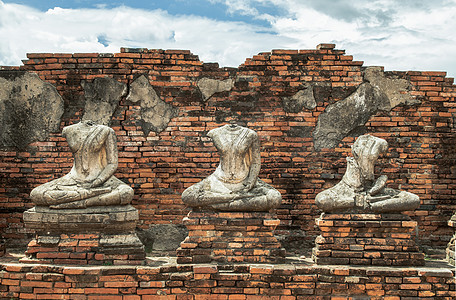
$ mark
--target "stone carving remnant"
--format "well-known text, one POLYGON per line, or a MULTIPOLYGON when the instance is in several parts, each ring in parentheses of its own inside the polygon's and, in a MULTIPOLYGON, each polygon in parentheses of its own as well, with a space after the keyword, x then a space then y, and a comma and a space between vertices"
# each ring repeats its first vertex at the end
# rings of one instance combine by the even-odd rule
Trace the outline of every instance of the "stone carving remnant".
POLYGON ((409 92, 413 87, 412 83, 408 79, 395 78, 392 76, 386 77, 382 67, 367 67, 363 74, 364 79, 368 81, 371 85, 380 90, 385 94, 389 102, 389 106, 388 111, 400 105, 405 105, 407 106, 419 104, 422 102, 420 100, 410 94, 409 92))
POLYGON ((259 138, 255 131, 235 124, 230 124, 209 131, 208 136, 211 137, 220 155, 220 163, 214 173, 200 182, 188 188, 183 192, 182 197, 183 202, 191 207, 199 207, 222 211, 267 211, 278 206, 281 202, 281 194, 275 189, 258 178, 261 163, 259 138))
POLYGON ((313 133, 314 143, 314 147, 317 151, 323 148, 333 148, 337 146, 343 138, 347 136, 354 130, 363 126, 369 119, 373 115, 378 111, 387 111, 389 108, 389 102, 385 94, 368 83, 362 83, 357 90, 346 98, 335 103, 327 106, 324 112, 319 115, 318 121, 315 129, 313 133))
POLYGON ((50 132, 57 132, 59 129, 61 118, 64 112, 64 102, 55 87, 51 84, 43 81, 37 74, 21 71, 0 71, 0 147, 5 148, 9 148, 26 149, 29 144, 36 141, 43 141, 47 139, 50 132))
POLYGON ((130 91, 127 97, 127 100, 135 103, 140 103, 141 109, 140 113, 141 115, 141 126, 145 135, 148 135, 150 131, 153 131, 159 133, 165 129, 172 118, 177 116, 178 112, 177 108, 165 102, 159 97, 147 78, 143 75, 132 82, 130 86, 130 91))
POLYGON ((39 186, 32 190, 30 197, 33 202, 38 206, 47 206, 52 209, 83 208, 94 206, 125 205, 130 203, 133 196, 133 189, 112 175, 117 170, 118 158, 115 132, 109 127, 102 125, 98 125, 91 121, 83 121, 81 122, 64 128, 62 134, 67 140, 70 148, 74 156, 74 163, 70 172, 64 176, 39 186))
POLYGON ((98 124, 109 125, 111 121, 112 116, 117 108, 122 97, 126 95, 127 89, 127 84, 119 82, 112 78, 108 77, 103 78, 97 78, 92 81, 93 82, 83 81, 81 83, 84 89, 84 93, 86 101, 82 120, 92 120, 98 124))
POLYGON ((288 112, 295 113, 301 112, 303 108, 310 110, 314 109, 317 105, 314 97, 313 88, 311 84, 305 83, 302 89, 297 92, 297 93, 290 97, 284 97, 283 102, 284 110, 288 112))
POLYGON ((203 98, 203 101, 207 101, 210 98, 216 93, 227 91, 230 91, 232 88, 234 83, 232 79, 220 80, 213 79, 209 78, 202 78, 198 80, 197 85, 202 94, 203 98))
POLYGON ((336 102, 327 106, 324 112, 319 115, 317 125, 313 133, 314 143, 314 147, 317 151, 323 148, 334 148, 347 136, 355 130, 362 128, 369 119, 379 111, 389 111, 400 105, 414 105, 422 103, 416 97, 411 95, 412 84, 409 80, 397 78, 392 75, 386 76, 381 67, 367 67, 363 75, 365 82, 360 85, 353 93, 344 99, 336 102))
POLYGON ((386 187, 387 175, 382 175, 376 178, 374 172, 375 164, 380 154, 385 153, 388 147, 387 142, 383 139, 366 134, 359 137, 352 146, 352 151, 353 157, 347 157, 347 169, 341 181, 333 187, 317 194, 315 201, 318 207, 325 212, 362 212, 389 213, 414 210, 420 205, 420 200, 418 196, 408 192, 395 190, 386 187))

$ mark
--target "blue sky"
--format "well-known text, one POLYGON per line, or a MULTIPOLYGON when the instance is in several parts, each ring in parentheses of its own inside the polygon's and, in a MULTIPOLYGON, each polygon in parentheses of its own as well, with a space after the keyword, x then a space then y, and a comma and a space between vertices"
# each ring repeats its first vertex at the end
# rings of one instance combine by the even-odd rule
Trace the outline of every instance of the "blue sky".
MULTIPOLYGON (((86 0, 64 1, 38 1, 34 0, 14 1, 5 0, 4 3, 10 3, 21 4, 33 7, 44 12, 55 7, 59 7, 69 9, 98 9, 103 8, 108 9, 123 6, 146 10, 153 10, 160 9, 166 11, 170 14, 175 15, 191 15, 211 18, 223 21, 240 22, 246 22, 261 25, 268 25, 265 21, 252 18, 246 15, 229 13, 224 5, 219 2, 203 0, 184 0, 140 1, 94 1, 86 0)), ((256 9, 264 13, 277 14, 280 9, 276 6, 266 3, 256 5, 256 9)))
POLYGON ((379 65, 388 70, 420 70, 447 71, 450 77, 456 76, 456 0, 370 0, 181 0, 159 1, 90 1, 86 0, 58 1, 0 0, 0 65, 19 65, 28 52, 119 52, 119 47, 137 47, 167 49, 187 49, 198 55, 204 62, 219 62, 221 66, 237 66, 253 55, 274 49, 313 49, 320 43, 335 43, 337 49, 344 49, 357 60, 363 60, 366 66, 379 65))

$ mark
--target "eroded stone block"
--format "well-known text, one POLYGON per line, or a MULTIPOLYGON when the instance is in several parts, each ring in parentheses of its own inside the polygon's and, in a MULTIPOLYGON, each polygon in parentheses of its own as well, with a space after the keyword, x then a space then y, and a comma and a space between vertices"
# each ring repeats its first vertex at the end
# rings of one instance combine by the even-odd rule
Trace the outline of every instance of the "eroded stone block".
POLYGON ((81 83, 83 88, 86 101, 82 120, 91 120, 98 124, 106 125, 110 125, 111 120, 115 110, 116 110, 122 97, 126 95, 127 91, 127 84, 119 82, 112 78, 108 77, 103 78, 95 78, 92 82, 82 81, 81 83))
POLYGON ((27 72, 17 71, 0 71, 0 147, 9 148, 25 149, 32 142, 46 140, 51 132, 55 132, 59 130, 61 117, 64 111, 64 102, 54 86, 40 79, 36 74, 27 72))
POLYGON ((284 110, 288 112, 297 113, 301 111, 305 108, 312 111, 316 106, 316 102, 314 97, 313 88, 309 83, 305 83, 303 88, 291 97, 284 97, 283 102, 284 110))
POLYGON ((159 133, 165 129, 172 118, 177 116, 178 112, 177 108, 163 101, 158 95, 150 83, 146 76, 142 75, 130 84, 130 90, 126 100, 137 103, 141 106, 141 126, 145 135, 148 135, 150 131, 153 131, 159 133))
POLYGON ((203 98, 203 101, 207 101, 210 98, 216 93, 227 91, 231 90, 234 84, 233 79, 219 80, 208 78, 200 78, 202 79, 198 80, 197 85, 202 94, 203 98))
POLYGON ((344 137, 348 136, 351 132, 364 125, 371 117, 380 111, 389 111, 395 107, 401 105, 414 105, 422 103, 408 92, 413 88, 411 82, 407 80, 393 77, 387 77, 380 67, 369 67, 364 72, 364 78, 365 82, 358 87, 355 92, 344 99, 328 106, 322 114, 320 114, 316 127, 313 133, 314 143, 314 147, 317 151, 323 148, 333 148, 337 146, 344 137))

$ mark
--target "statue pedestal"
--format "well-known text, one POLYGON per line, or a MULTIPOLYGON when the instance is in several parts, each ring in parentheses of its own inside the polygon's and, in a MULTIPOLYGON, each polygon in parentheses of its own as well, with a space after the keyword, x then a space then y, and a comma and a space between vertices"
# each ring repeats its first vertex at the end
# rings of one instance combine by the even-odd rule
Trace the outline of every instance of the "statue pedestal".
POLYGON ((365 265, 388 266, 419 266, 424 265, 424 254, 420 252, 415 242, 414 237, 417 226, 417 222, 411 220, 408 216, 401 214, 332 214, 324 213, 316 221, 322 234, 316 238, 316 245, 313 249, 312 255, 315 262, 320 265, 365 265))
POLYGON ((83 209, 52 209, 45 207, 35 207, 24 212, 24 223, 27 228, 35 230, 36 236, 28 245, 26 256, 20 261, 30 263, 78 264, 101 265, 138 265, 143 264, 145 257, 144 247, 134 231, 138 220, 138 211, 131 205, 118 206, 94 207, 83 209))
MULTIPOLYGON (((446 258, 449 263, 454 266, 455 264, 455 249, 456 237, 456 233, 455 233, 448 244, 446 250, 446 258)), ((451 227, 456 228, 456 214, 451 217, 452 218, 448 221, 448 225, 451 227)))
POLYGON ((218 262, 223 263, 240 263, 244 262, 253 263, 274 263, 281 262, 285 256, 285 251, 273 233, 275 228, 279 225, 280 221, 275 215, 265 212, 223 212, 201 211, 192 211, 183 220, 183 222, 189 230, 189 235, 181 244, 177 252, 177 261, 179 264, 202 263, 218 262))

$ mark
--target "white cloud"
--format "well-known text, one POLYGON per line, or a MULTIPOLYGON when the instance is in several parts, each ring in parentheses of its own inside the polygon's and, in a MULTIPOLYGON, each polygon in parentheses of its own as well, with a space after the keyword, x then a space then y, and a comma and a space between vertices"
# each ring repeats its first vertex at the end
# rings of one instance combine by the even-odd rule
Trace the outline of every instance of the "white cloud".
POLYGON ((287 38, 254 32, 259 28, 244 23, 236 22, 223 22, 196 16, 173 16, 162 10, 148 11, 126 7, 120 7, 112 9, 68 9, 56 8, 43 12, 25 6, 5 4, 0 1, 0 39, 5 42, 0 43, 0 65, 20 65, 20 60, 26 58, 26 53, 39 52, 118 52, 121 47, 140 47, 166 49, 189 49, 203 60, 207 62, 214 61, 218 62, 223 66, 237 66, 252 55, 283 43, 287 38))
POLYGON ((267 28, 241 22, 230 22, 189 15, 172 15, 162 10, 149 11, 127 7, 107 8, 102 5, 92 9, 66 9, 56 8, 43 12, 24 6, 4 3, 0 1, 0 65, 19 65, 21 59, 26 59, 26 53, 35 52, 118 52, 120 47, 138 47, 168 49, 189 49, 206 62, 217 61, 223 66, 238 66, 247 58, 260 52, 283 48, 294 49, 314 49, 318 43, 335 42, 338 49, 344 49, 357 60, 364 60, 366 65, 382 65, 388 70, 447 70, 450 76, 456 76, 456 35, 452 32, 456 26, 456 2, 452 0, 438 0, 435 5, 423 0, 408 1, 380 0, 367 1, 359 0, 311 0, 307 1, 291 0, 206 0, 227 7, 229 14, 247 16, 269 22, 271 27, 267 28))
MULTIPOLYGON (((456 27, 456 0, 438 0, 434 1, 420 0, 406 0, 402 1, 388 0, 375 0, 371 1, 359 0, 310 0, 306 1, 292 0, 244 0, 242 6, 238 6, 236 10, 245 15, 250 15, 254 18, 261 18, 261 13, 254 9, 257 5, 276 5, 278 14, 267 18, 271 23, 272 28, 279 36, 287 38, 284 44, 276 45, 275 48, 305 49, 314 48, 318 43, 331 42, 336 43, 337 49, 345 49, 347 53, 353 55, 355 60, 364 60, 366 65, 375 65, 384 66, 388 70, 426 70, 447 71, 449 76, 456 77, 456 35, 453 31, 456 27)), ((236 11, 235 2, 228 0, 210 0, 220 3, 225 3, 231 12, 236 11)))

